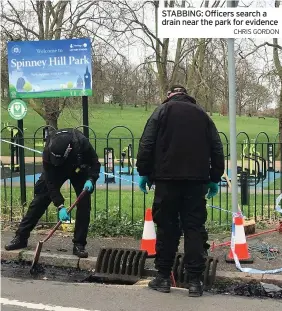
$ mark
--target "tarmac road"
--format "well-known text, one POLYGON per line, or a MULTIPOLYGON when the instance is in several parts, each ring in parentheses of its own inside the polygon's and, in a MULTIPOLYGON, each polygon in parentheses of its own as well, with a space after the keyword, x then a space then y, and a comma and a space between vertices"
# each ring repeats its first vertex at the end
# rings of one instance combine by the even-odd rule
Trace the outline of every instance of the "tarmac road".
POLYGON ((253 309, 257 311, 274 310, 282 310, 282 300, 277 300, 248 298, 236 296, 222 295, 213 295, 206 292, 202 298, 188 298, 186 290, 180 289, 173 289, 170 294, 162 294, 141 286, 106 285, 89 283, 67 283, 39 280, 27 280, 2 277, 1 302, 1 310, 6 311, 28 311, 36 310, 59 311, 132 311, 207 311, 248 311, 253 309))

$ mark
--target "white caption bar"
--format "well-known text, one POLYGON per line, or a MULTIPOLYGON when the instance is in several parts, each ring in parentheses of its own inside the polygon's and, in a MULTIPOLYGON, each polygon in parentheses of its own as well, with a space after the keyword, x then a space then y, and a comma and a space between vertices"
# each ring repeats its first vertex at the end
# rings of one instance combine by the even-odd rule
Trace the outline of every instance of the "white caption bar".
POLYGON ((185 9, 181 8, 159 8, 158 13, 158 37, 161 38, 255 38, 259 39, 282 38, 282 7, 280 8, 189 8, 185 9))

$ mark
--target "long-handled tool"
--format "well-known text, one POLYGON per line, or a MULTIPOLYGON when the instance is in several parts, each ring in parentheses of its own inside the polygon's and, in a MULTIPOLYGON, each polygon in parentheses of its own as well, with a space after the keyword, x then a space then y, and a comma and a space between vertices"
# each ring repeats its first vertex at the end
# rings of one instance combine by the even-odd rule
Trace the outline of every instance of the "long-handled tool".
MULTIPOLYGON (((62 221, 59 221, 49 233, 45 239, 41 241, 39 241, 36 248, 34 258, 31 267, 30 272, 31 274, 35 274, 37 273, 36 266, 38 262, 42 248, 44 242, 48 241, 50 238, 54 233, 60 226, 62 223, 62 221)), ((71 211, 77 204, 81 199, 87 192, 87 190, 83 190, 79 196, 77 198, 75 202, 71 205, 67 211, 68 215, 71 211)))

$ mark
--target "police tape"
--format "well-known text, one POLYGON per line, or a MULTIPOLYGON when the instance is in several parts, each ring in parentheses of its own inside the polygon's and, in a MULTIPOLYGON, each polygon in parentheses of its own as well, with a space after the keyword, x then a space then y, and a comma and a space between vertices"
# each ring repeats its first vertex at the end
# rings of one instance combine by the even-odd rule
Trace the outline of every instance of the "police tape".
POLYGON ((27 150, 41 154, 44 152, 42 152, 28 147, 12 142, 8 141, 4 139, 0 138, 1 140, 2 141, 6 143, 20 147, 27 150))
MULTIPOLYGON (((282 272, 282 268, 275 269, 271 270, 261 270, 250 268, 242 268, 237 255, 235 251, 235 224, 234 219, 232 223, 231 245, 231 249, 236 267, 236 268, 242 272, 253 274, 273 274, 282 272)), ((220 207, 208 204, 209 207, 229 213, 230 213, 235 217, 243 217, 243 214, 239 212, 235 212, 224 209, 220 207)), ((2 140, 1 141, 14 145, 18 146, 36 153, 42 154, 43 152, 15 143, 0 138, 2 140)), ((277 197, 276 202, 275 210, 280 213, 282 213, 282 210, 279 204, 282 199, 282 193, 277 197)), ((131 180, 126 179, 113 174, 109 173, 102 172, 103 174, 116 177, 122 180, 129 181, 127 182, 131 182, 134 184, 138 184, 138 183, 131 180)))
POLYGON ((277 197, 276 201, 275 210, 280 213, 282 214, 282 209, 280 205, 280 203, 282 199, 282 193, 277 197))
MULTIPOLYGON (((17 146, 28 150, 34 152, 41 154, 43 154, 44 153, 35 149, 24 146, 13 142, 8 141, 4 139, 0 138, 1 140, 1 141, 17 146)), ((135 182, 132 180, 127 179, 111 173, 101 172, 105 175, 112 176, 125 181, 130 182, 133 184, 139 185, 139 183, 135 182)), ((277 197, 276 202, 275 210, 280 213, 282 214, 282 210, 280 206, 279 207, 280 202, 282 199, 282 193, 277 197)), ((220 207, 208 204, 208 206, 214 209, 220 210, 225 212, 230 213, 234 216, 236 216, 237 213, 224 209, 220 207)), ((154 190, 154 186, 150 189, 154 190)))
MULTIPOLYGON (((252 268, 247 268, 249 267, 242 268, 241 264, 235 251, 235 222, 233 218, 232 224, 231 245, 231 249, 236 268, 242 272, 246 273, 255 274, 273 274, 280 273, 282 272, 282 268, 275 269, 271 270, 260 270, 252 268)), ((209 207, 220 210, 225 212, 230 213, 235 217, 244 217, 242 213, 238 212, 234 212, 227 210, 223 209, 219 207, 208 204, 209 207)), ((276 201, 276 205, 275 210, 280 213, 282 213, 282 210, 279 204, 282 199, 282 193, 277 197, 276 201)))
MULTIPOLYGON (((282 193, 276 198, 275 211, 282 214, 282 209, 280 205, 280 203, 282 199, 282 193)), ((241 213, 239 212, 235 212, 228 210, 224 209, 220 207, 208 204, 206 205, 210 207, 211 207, 211 208, 219 210, 232 214, 234 216, 238 215, 239 214, 241 213)), ((241 215, 243 216, 242 213, 241 215)))
MULTIPOLYGON (((4 139, 0 138, 1 140, 2 141, 9 144, 17 146, 30 151, 41 154, 41 155, 44 153, 38 150, 21 145, 13 142, 8 141, 4 139)), ((138 183, 133 181, 134 180, 129 180, 113 174, 104 172, 100 172, 103 173, 105 175, 112 176, 124 181, 131 182, 132 184, 136 184, 139 185, 138 183)))
POLYGON ((119 176, 115 175, 111 173, 101 172, 105 175, 106 175, 118 178, 118 179, 123 180, 129 182, 133 183, 131 184, 135 184, 139 185, 139 183, 132 181, 134 180, 129 180, 125 178, 123 178, 119 176))
POLYGON ((219 210, 232 214, 234 217, 237 213, 234 212, 229 210, 224 209, 220 207, 208 204, 206 205, 210 207, 211 207, 211 208, 219 210))
MULTIPOLYGON (((273 274, 280 273, 282 272, 282 268, 275 269, 271 270, 260 270, 252 268, 242 268, 241 264, 235 251, 235 222, 233 219, 232 225, 231 244, 231 249, 236 268, 242 272, 246 273, 255 274, 273 274)), ((239 217, 243 217, 242 213, 239 217)))

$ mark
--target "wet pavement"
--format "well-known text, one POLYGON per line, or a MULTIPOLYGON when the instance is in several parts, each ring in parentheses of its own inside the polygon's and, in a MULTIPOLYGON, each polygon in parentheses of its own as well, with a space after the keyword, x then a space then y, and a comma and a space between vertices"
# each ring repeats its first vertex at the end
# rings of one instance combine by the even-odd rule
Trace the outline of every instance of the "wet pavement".
POLYGON ((8 278, 14 278, 26 280, 37 280, 52 281, 56 281, 70 283, 79 283, 83 282, 87 280, 91 274, 91 272, 78 270, 73 268, 60 268, 48 266, 45 266, 38 264, 38 273, 31 275, 30 270, 31 264, 29 263, 9 261, 1 262, 1 276, 8 278))
POLYGON ((282 288, 278 286, 271 284, 267 284, 262 282, 258 283, 252 282, 245 283, 239 282, 229 283, 218 283, 218 282, 214 284, 214 286, 210 292, 217 294, 228 294, 236 296, 254 297, 263 298, 272 298, 282 300, 282 288))
MULTIPOLYGON (((254 259, 254 263, 242 265, 242 267, 249 267, 264 270, 282 268, 282 234, 275 232, 270 234, 258 236, 257 238, 247 239, 249 247, 255 249, 250 252, 254 259), (263 243, 277 247, 278 251, 268 258, 263 253, 258 251, 258 246, 267 245, 263 243)), ((101 248, 132 248, 139 249, 141 241, 130 237, 101 238, 97 237, 88 237, 86 248, 90 257, 97 257, 101 248)), ((70 232, 64 232, 59 229, 43 246, 42 252, 48 252, 52 254, 58 254, 71 255, 73 246, 72 241, 73 234, 70 232)), ((225 256, 230 252, 230 247, 220 247, 209 253, 211 256, 218 257, 219 261, 217 269, 223 271, 238 271, 236 268, 234 263, 225 263, 225 256)), ((42 230, 36 230, 32 232, 27 250, 35 250, 38 241, 43 239, 49 231, 51 229, 44 229, 42 230)), ((2 248, 13 238, 16 225, 12 228, 8 228, 4 231, 1 232, 1 238, 2 248)), ((227 241, 230 241, 230 233, 226 232, 221 234, 209 234, 210 242, 215 241, 215 244, 227 241)), ((146 261, 146 268, 154 268, 153 259, 151 259, 146 261)), ((183 239, 180 240, 179 253, 184 251, 183 239)), ((270 229, 271 227, 264 229, 265 230, 270 229)))
MULTIPOLYGON (((124 282, 105 282, 102 280, 95 277, 95 273, 92 271, 83 271, 73 268, 61 268, 39 265, 38 273, 31 275, 30 272, 30 263, 8 261, 4 262, 2 260, 1 267, 1 274, 2 278, 19 279, 29 281, 61 282, 66 283, 91 283, 128 285, 124 282)), ((216 281, 212 289, 204 292, 212 294, 220 294, 238 296, 265 298, 265 297, 278 299, 278 300, 282 299, 282 288, 275 285, 263 283, 249 282, 245 283, 241 282, 220 282, 216 281)))

